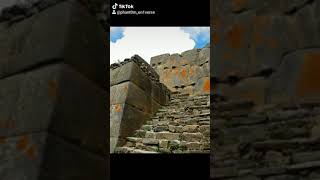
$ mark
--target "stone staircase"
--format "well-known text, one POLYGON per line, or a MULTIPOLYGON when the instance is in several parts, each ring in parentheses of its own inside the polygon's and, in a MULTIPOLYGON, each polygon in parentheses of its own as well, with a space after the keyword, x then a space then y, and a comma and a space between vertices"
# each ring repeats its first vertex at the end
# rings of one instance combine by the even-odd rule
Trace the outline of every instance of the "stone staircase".
POLYGON ((115 148, 115 153, 210 153, 210 95, 189 96, 189 94, 173 93, 169 104, 161 107, 155 115, 144 125, 140 129, 136 131, 133 137, 126 137, 127 140, 124 146, 115 148))

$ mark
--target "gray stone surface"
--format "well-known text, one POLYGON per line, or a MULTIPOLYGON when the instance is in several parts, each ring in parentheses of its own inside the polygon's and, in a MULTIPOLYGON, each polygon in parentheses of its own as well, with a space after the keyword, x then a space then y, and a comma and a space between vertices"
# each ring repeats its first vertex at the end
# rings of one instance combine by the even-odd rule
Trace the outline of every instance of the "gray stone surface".
MULTIPOLYGON (((119 64, 112 64, 110 72, 110 107, 110 139, 111 137, 110 151, 113 152, 116 146, 122 146, 125 142, 125 138, 134 134, 135 130, 139 129, 160 107, 161 105, 165 105, 169 100, 169 91, 164 85, 159 82, 159 78, 155 71, 144 60, 138 56, 134 56, 130 59, 128 59, 119 64)), ((127 152, 127 149, 123 150, 127 152)))
POLYGON ((15 136, 7 137, 1 137, 1 164, 0 173, 1 179, 9 180, 12 179, 16 180, 21 179, 37 179, 40 171, 40 167, 43 160, 43 153, 45 145, 46 139, 46 133, 34 133, 30 134, 24 134, 15 136))
POLYGON ((212 4, 212 39, 213 43, 212 50, 214 62, 210 64, 213 71, 210 78, 214 80, 213 93, 213 111, 211 131, 211 168, 210 175, 211 179, 228 180, 243 179, 266 180, 278 180, 319 179, 319 113, 318 109, 319 95, 319 48, 319 0, 285 0, 281 1, 267 0, 262 2, 254 0, 214 0, 212 4))
POLYGON ((170 103, 166 106, 161 106, 155 115, 148 121, 144 123, 139 130, 136 130, 134 136, 126 138, 126 142, 122 145, 115 148, 115 153, 144 153, 142 151, 162 153, 190 153, 194 152, 203 153, 207 153, 211 150, 209 145, 210 137, 210 128, 209 123, 210 119, 209 104, 209 95, 195 96, 193 97, 186 94, 177 93, 172 95, 170 103))
POLYGON ((85 13, 85 8, 75 2, 68 1, 49 8, 42 12, 26 20, 13 25, 9 26, 4 23, 1 24, 2 28, 2 35, 1 39, 5 39, 1 44, 2 49, 0 55, 3 59, 0 64, 1 68, 0 77, 8 76, 9 75, 37 65, 57 60, 62 60, 69 64, 102 87, 106 87, 106 79, 104 75, 106 72, 100 67, 106 67, 107 61, 106 47, 104 42, 103 29, 89 13, 85 13), (52 21, 56 22, 53 25, 52 21), (14 38, 9 38, 13 36, 14 38))
POLYGON ((100 89, 92 82, 77 72, 73 70, 68 66, 63 64, 59 64, 47 67, 23 74, 17 75, 0 81, 0 85, 7 88, 1 88, 1 95, 4 100, 1 104, 3 113, 1 113, 1 134, 3 136, 49 130, 62 136, 72 141, 76 141, 78 145, 90 148, 95 151, 103 153, 107 153, 105 136, 107 136, 105 129, 108 123, 103 121, 107 115, 106 103, 102 100, 106 98, 106 93, 100 89), (88 104, 90 104, 90 110, 88 110, 88 104), (85 140, 90 138, 90 141, 85 140))
POLYGON ((82 180, 89 179, 107 179, 109 175, 109 169, 110 167, 108 161, 109 155, 99 156, 84 150, 73 144, 65 141, 59 137, 53 135, 49 135, 47 142, 46 148, 44 152, 44 161, 43 161, 40 175, 40 179, 52 178, 53 179, 78 179, 82 180))
POLYGON ((203 48, 201 49, 193 49, 183 52, 180 54, 165 54, 157 56, 151 58, 151 65, 160 76, 160 82, 167 86, 170 91, 175 92, 187 93, 193 95, 208 94, 210 89, 210 81, 208 77, 210 76, 209 64, 210 60, 210 48, 203 48), (208 78, 208 82, 203 83, 202 78, 208 78), (203 87, 206 86, 207 88, 203 87))

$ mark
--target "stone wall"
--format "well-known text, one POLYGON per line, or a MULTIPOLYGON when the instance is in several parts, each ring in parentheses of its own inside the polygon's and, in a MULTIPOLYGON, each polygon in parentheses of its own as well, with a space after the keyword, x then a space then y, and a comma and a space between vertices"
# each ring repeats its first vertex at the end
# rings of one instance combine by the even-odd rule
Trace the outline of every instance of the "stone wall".
MULTIPOLYGON (((67 0, 2 0, 0 3, 0 22, 4 21, 8 21, 12 23, 17 22, 15 21, 20 21, 50 7, 67 0)), ((109 17, 109 5, 107 1, 101 0, 76 0, 80 3, 86 7, 88 11, 98 19, 106 31, 109 31, 108 25, 109 19, 106 17, 109 17)))
POLYGON ((205 48, 201 49, 194 49, 186 51, 180 54, 165 54, 157 56, 151 58, 150 64, 156 71, 160 76, 160 82, 164 83, 172 92, 179 92, 186 93, 192 95, 210 94, 210 72, 209 68, 210 58, 210 47, 208 44, 205 48))
POLYGON ((212 36, 213 45, 212 52, 214 56, 211 64, 214 101, 214 114, 212 124, 212 150, 211 179, 255 179, 259 180, 288 179, 319 179, 318 152, 318 133, 320 85, 319 81, 320 37, 319 25, 320 19, 320 0, 307 0, 295 1, 291 0, 279 1, 266 0, 262 2, 254 0, 214 0, 212 4, 212 23, 213 27, 212 36))
MULTIPOLYGON (((106 78, 107 56, 104 40, 106 39, 104 31, 98 20, 90 13, 86 7, 75 1, 70 0, 52 4, 53 1, 41 1, 40 5, 46 2, 51 6, 36 6, 42 7, 41 11, 33 8, 29 14, 16 6, 4 8, 1 15, 0 30, 0 138, 0 148, 2 160, 0 164, 0 176, 2 180, 23 179, 31 180, 42 179, 107 179, 109 174, 108 139, 108 129, 106 93, 107 82, 106 78)), ((0 2, 1 7, 8 7, 0 2)))
POLYGON ((169 100, 170 96, 170 92, 164 85, 159 82, 159 76, 151 67, 151 66, 140 57, 136 55, 131 58, 124 61, 119 64, 112 64, 110 71, 110 141, 111 139, 110 147, 110 151, 113 152, 116 146, 124 145, 126 137, 132 136, 136 130, 140 128, 158 109, 161 105, 165 105, 169 100))

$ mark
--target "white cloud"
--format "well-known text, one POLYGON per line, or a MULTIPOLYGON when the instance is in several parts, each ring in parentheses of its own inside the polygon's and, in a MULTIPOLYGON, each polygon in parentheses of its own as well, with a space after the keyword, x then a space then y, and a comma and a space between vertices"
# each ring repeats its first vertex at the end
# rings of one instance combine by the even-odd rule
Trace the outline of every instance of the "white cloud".
POLYGON ((210 27, 182 27, 181 29, 186 32, 190 34, 191 39, 193 39, 196 43, 196 47, 199 48, 203 47, 204 46, 208 43, 210 42, 210 27))
POLYGON ((116 43, 110 42, 110 56, 111 64, 118 60, 122 61, 126 58, 129 58, 136 54, 137 54, 143 58, 149 63, 151 57, 162 54, 167 53, 173 54, 174 53, 180 53, 187 50, 191 49, 195 46, 195 42, 191 39, 189 34, 185 32, 179 27, 125 27, 123 33, 124 37, 116 41, 116 43))

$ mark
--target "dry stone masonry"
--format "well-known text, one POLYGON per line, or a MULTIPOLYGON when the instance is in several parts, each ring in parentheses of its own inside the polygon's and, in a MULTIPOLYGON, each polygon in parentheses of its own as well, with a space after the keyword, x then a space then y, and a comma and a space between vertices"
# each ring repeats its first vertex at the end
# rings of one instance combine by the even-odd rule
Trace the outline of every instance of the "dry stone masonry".
POLYGON ((112 64, 110 73, 111 83, 111 99, 110 103, 111 107, 111 121, 110 132, 112 145, 110 151, 116 153, 210 153, 210 108, 209 51, 209 45, 202 49, 193 49, 180 54, 169 55, 169 54, 162 55, 151 58, 151 66, 137 55, 120 63, 112 64), (157 86, 160 86, 160 94, 165 94, 158 101, 155 91, 157 86), (131 84, 136 84, 136 86, 130 85, 131 84), (189 86, 185 90, 184 87, 189 86))
POLYGON ((160 108, 156 114, 144 125, 140 129, 136 131, 133 137, 128 137, 125 146, 116 149, 116 153, 192 153, 210 153, 210 107, 209 95, 195 96, 191 97, 187 94, 175 93, 172 96, 169 104, 160 108))
POLYGON ((169 100, 170 92, 164 85, 160 83, 158 74, 139 56, 136 55, 119 64, 112 64, 110 67, 110 142, 110 152, 114 152, 115 147, 123 145, 125 142, 125 138, 131 135, 147 121, 158 110, 161 105, 165 105, 169 100))
POLYGON ((209 65, 210 57, 210 45, 208 44, 205 48, 199 49, 194 49, 186 51, 180 54, 165 54, 157 56, 151 58, 151 65, 156 71, 160 77, 160 82, 164 83, 172 92, 179 92, 186 93, 192 95, 196 95, 206 93, 210 93, 209 65))
POLYGON ((227 180, 283 180, 311 180, 320 179, 319 155, 319 137, 320 75, 320 30, 320 0, 303 0, 299 1, 291 0, 277 1, 267 0, 262 2, 255 0, 214 0, 212 6, 212 20, 213 30, 211 35, 213 43, 212 51, 214 60, 211 64, 213 87, 213 114, 211 130, 211 179, 227 180))
POLYGON ((0 5, 0 142, 1 161, 0 167, 0 180, 6 180, 23 179, 27 180, 88 179, 108 179, 109 172, 109 151, 106 138, 109 131, 106 119, 108 115, 107 110, 106 97, 107 81, 106 77, 107 57, 105 41, 106 35, 102 25, 83 3, 73 0, 59 1, 55 0, 27 1, 1 0, 0 5))

